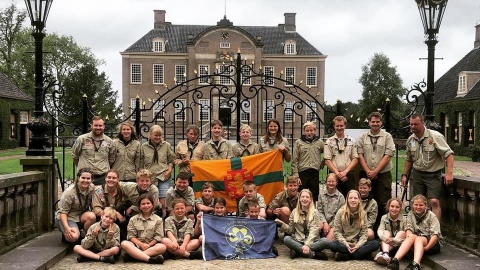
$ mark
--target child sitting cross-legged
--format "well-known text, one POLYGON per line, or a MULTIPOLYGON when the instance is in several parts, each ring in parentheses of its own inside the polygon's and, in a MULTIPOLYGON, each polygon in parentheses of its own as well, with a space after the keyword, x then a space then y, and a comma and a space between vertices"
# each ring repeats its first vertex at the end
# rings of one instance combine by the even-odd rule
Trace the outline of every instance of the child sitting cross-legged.
POLYGON ((78 254, 77 261, 78 263, 91 260, 96 260, 113 264, 115 263, 115 256, 119 253, 120 239, 120 230, 117 224, 114 223, 116 216, 116 212, 114 208, 110 207, 106 207, 103 211, 100 222, 98 222, 90 226, 84 239, 82 240, 81 245, 76 245, 74 248, 74 252, 78 254))

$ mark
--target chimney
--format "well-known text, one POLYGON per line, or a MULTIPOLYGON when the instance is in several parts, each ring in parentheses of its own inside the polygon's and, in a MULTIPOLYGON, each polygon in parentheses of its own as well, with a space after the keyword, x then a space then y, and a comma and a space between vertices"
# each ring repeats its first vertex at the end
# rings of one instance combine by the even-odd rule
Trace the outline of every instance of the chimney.
POLYGON ((158 29, 163 30, 165 29, 165 15, 166 11, 164 10, 154 10, 154 29, 158 29))
POLYGON ((480 22, 475 26, 476 30, 474 45, 474 48, 476 48, 480 47, 480 22))
POLYGON ((284 26, 285 32, 295 32, 296 30, 295 19, 296 13, 284 13, 285 19, 285 24, 284 26))

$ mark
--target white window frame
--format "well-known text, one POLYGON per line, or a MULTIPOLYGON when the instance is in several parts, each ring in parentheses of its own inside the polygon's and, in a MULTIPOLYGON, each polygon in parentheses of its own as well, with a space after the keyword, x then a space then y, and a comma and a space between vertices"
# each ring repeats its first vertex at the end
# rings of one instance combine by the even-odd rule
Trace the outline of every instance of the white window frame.
POLYGON ((458 143, 462 143, 463 139, 463 119, 462 112, 458 112, 458 119, 457 117, 458 125, 458 143))
POLYGON ((295 120, 295 116, 293 111, 294 101, 286 101, 285 104, 284 114, 284 118, 285 122, 294 122, 295 120))
POLYGON ((176 122, 182 122, 186 121, 186 109, 185 111, 186 103, 186 99, 176 99, 174 104, 175 111, 174 116, 176 122), (184 105, 182 106, 176 106, 179 104, 177 102, 180 102, 184 105), (182 110, 183 108, 183 112, 181 113, 180 113, 182 110), (178 104, 176 105, 175 103, 176 103, 178 104))
POLYGON ((153 84, 164 84, 164 65, 162 64, 153 64, 153 68, 152 66, 153 72, 153 84))
POLYGON ((248 77, 251 76, 251 69, 248 65, 244 65, 242 66, 241 79, 242 85, 251 85, 251 78, 244 79, 244 77, 248 77))
POLYGON ((29 120, 29 115, 28 111, 20 111, 19 116, 19 122, 20 120, 19 124, 28 124, 29 120))
POLYGON ((141 84, 142 82, 142 64, 132 63, 130 66, 130 80, 131 84, 141 84))
POLYGON ((296 47, 296 42, 292 40, 289 40, 285 42, 284 50, 284 54, 289 55, 295 55, 297 54, 296 47))
POLYGON ((158 100, 155 104, 153 108, 153 114, 152 119, 155 119, 160 121, 164 121, 165 119, 165 100, 158 100), (161 110, 160 116, 157 118, 155 118, 156 116, 161 110), (163 108, 163 112, 162 110, 163 108))
POLYGON ((306 67, 306 86, 313 87, 317 86, 317 67, 306 67))
MULTIPOLYGON (((131 120, 136 120, 135 110, 136 106, 136 98, 131 98, 130 101, 131 116, 131 120)), ((140 106, 142 106, 142 99, 139 99, 140 103, 140 106)), ((140 117, 141 120, 142 115, 142 111, 140 117)))
POLYGON ((219 84, 224 85, 231 85, 232 83, 231 79, 230 79, 233 72, 233 67, 229 65, 227 65, 221 64, 219 67, 219 74, 226 76, 225 75, 230 76, 228 77, 219 76, 219 84), (227 67, 229 70, 230 71, 226 72, 225 71, 227 67))
POLYGON ((315 113, 317 110, 317 103, 312 101, 306 101, 307 104, 306 109, 305 115, 308 122, 309 121, 316 122, 317 120, 315 113), (311 106, 312 108, 312 109, 310 108, 311 106))
POLYGON ((198 114, 198 120, 202 122, 209 122, 210 120, 210 100, 208 99, 199 99, 198 114))
POLYGON ((460 75, 459 78, 458 83, 458 87, 457 94, 466 94, 467 92, 466 86, 467 76, 465 75, 460 75))
POLYGON ((262 113, 263 122, 267 122, 268 121, 274 117, 274 101, 272 100, 263 100, 263 115, 262 113))
POLYGON ((230 48, 230 42, 220 42, 220 48, 225 48, 226 49, 230 48))
POLYGON ((186 65, 175 65, 175 77, 177 86, 179 84, 180 84, 184 83, 186 80, 186 65))
MULTIPOLYGON (((209 75, 210 67, 209 65, 205 64, 199 64, 198 71, 198 73, 200 77, 209 75)), ((204 77, 199 79, 199 84, 205 85, 203 84, 208 84, 209 79, 208 77, 204 77)))
POLYGON ((241 102, 241 106, 240 119, 241 122, 250 122, 251 120, 251 113, 252 101, 250 100, 245 100, 241 102), (250 106, 247 106, 248 105, 250 106))
POLYGON ((296 68, 294 67, 285 67, 285 77, 286 83, 285 81, 285 86, 293 86, 295 83, 295 76, 296 68), (293 78, 292 76, 293 74, 293 78))
POLYGON ((264 74, 267 76, 271 76, 271 78, 265 78, 264 84, 265 83, 266 85, 273 86, 274 84, 274 78, 273 80, 274 74, 274 66, 265 66, 264 69, 264 74))
POLYGON ((152 51, 155 52, 165 52, 165 41, 162 39, 154 39, 152 42, 152 51))

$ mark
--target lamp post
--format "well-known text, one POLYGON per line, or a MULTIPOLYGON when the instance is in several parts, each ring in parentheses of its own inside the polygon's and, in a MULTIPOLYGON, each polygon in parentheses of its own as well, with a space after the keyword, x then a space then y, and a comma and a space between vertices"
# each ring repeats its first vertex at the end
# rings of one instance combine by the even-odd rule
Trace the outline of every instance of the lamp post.
POLYGON ((33 29, 32 30, 32 35, 35 41, 35 100, 34 115, 27 126, 32 133, 30 139, 29 146, 26 152, 26 156, 46 156, 49 146, 47 134, 47 130, 49 129, 48 120, 44 115, 43 106, 43 94, 44 90, 43 83, 43 39, 46 35, 43 31, 50 9, 53 0, 25 0, 25 1, 33 29))
POLYGON ((435 46, 437 43, 437 36, 448 0, 414 0, 417 4, 424 29, 424 31, 426 38, 425 43, 427 44, 428 48, 427 84, 427 88, 425 96, 425 115, 427 126, 435 128, 436 126, 434 119, 433 105, 434 87, 434 72, 435 50, 435 46))

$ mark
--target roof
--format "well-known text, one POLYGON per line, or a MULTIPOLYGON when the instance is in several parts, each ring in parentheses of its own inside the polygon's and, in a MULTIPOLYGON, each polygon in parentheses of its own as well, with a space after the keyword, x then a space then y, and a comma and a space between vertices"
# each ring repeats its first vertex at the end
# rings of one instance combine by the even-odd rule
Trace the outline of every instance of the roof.
POLYGON ((475 99, 480 99, 480 82, 477 82, 468 92, 464 97, 457 97, 458 82, 459 78, 459 73, 463 71, 480 71, 480 46, 470 51, 467 55, 466 55, 440 78, 436 81, 434 86, 435 92, 434 99, 434 103, 475 99))
POLYGON ((178 53, 187 53, 187 39, 189 34, 193 34, 196 37, 203 32, 212 30, 228 28, 242 32, 253 37, 262 36, 263 54, 283 54, 283 43, 290 38, 296 41, 297 55, 324 55, 319 51, 299 34, 295 32, 285 32, 284 25, 274 26, 251 26, 201 25, 174 25, 170 23, 165 23, 165 29, 154 29, 150 31, 128 48, 125 52, 152 52, 152 39, 157 38, 163 38, 167 41, 166 46, 167 52, 178 53))
POLYGON ((6 75, 0 72, 0 98, 8 98, 18 100, 31 101, 35 100, 30 96, 28 95, 11 81, 6 75))

